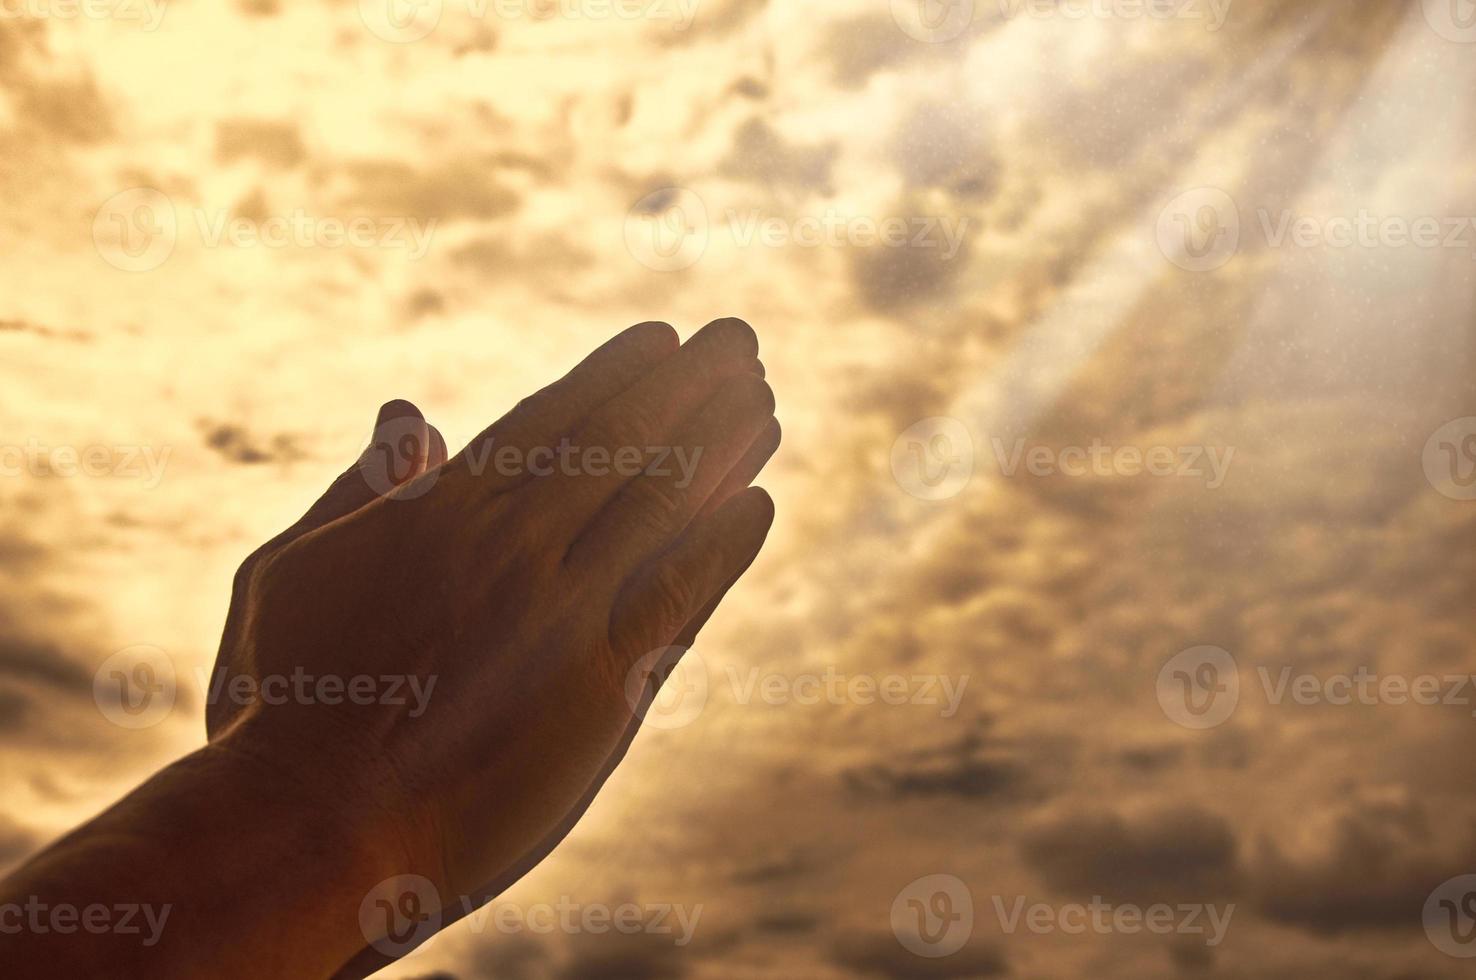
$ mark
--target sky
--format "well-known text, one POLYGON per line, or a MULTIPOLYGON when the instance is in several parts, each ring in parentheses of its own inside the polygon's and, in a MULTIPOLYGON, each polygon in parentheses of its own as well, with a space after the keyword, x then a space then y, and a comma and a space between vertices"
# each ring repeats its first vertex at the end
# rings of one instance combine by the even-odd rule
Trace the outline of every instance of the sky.
POLYGON ((456 446, 627 324, 660 318, 688 334, 721 315, 754 324, 786 435, 764 478, 779 513, 767 549, 709 626, 679 675, 690 698, 646 729, 573 835, 479 920, 463 921, 381 975, 468 980, 1069 977, 1463 977, 1461 918, 1442 927, 1440 899, 1471 893, 1476 871, 1476 602, 1476 329, 1476 34, 1467 0, 933 2, 730 0, 433 0, 12 2, 0 21, 0 866, 18 861, 204 739, 204 689, 238 562, 294 519, 365 444, 382 401, 411 398, 456 446), (144 724, 99 710, 93 679, 143 651, 171 666, 173 707, 144 724), (559 905, 639 913, 631 934, 546 923, 559 905), (1162 906, 1166 931, 1125 924, 1162 906))

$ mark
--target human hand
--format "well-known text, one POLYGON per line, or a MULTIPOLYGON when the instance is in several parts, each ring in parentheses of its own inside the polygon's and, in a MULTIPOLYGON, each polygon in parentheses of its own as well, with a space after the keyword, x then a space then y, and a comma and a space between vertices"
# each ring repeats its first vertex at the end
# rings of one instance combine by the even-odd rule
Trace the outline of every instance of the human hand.
POLYGON ((781 437, 752 329, 738 320, 718 320, 679 347, 675 331, 663 324, 638 324, 605 344, 560 381, 524 401, 449 460, 443 438, 409 403, 391 402, 380 412, 374 445, 297 524, 251 555, 238 574, 212 689, 229 692, 234 679, 248 677, 260 697, 211 699, 206 718, 210 740, 280 775, 336 815, 370 827, 408 873, 429 879, 438 895, 489 897, 488 882, 503 888, 570 827, 618 760, 649 698, 674 661, 652 653, 686 645, 760 549, 774 515, 768 495, 749 485, 776 449, 781 437), (267 698, 269 679, 298 676, 339 680, 338 696, 267 698), (372 677, 377 696, 397 677, 399 697, 349 698, 351 678, 372 677), (633 671, 645 700, 631 697, 633 671))

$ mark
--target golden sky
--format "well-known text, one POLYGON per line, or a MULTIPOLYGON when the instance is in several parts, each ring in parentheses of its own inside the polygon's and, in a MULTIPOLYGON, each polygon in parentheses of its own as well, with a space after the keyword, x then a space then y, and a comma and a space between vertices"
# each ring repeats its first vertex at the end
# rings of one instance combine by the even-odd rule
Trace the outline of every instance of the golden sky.
POLYGON ((292 520, 361 449, 381 401, 412 398, 455 446, 626 324, 664 318, 687 334, 716 316, 741 315, 758 329, 786 440, 765 478, 779 509, 768 549, 704 634, 695 659, 707 697, 697 716, 645 732, 572 837, 498 903, 522 910, 543 903, 702 907, 691 941, 455 926, 383 976, 513 980, 910 977, 1457 977, 1469 965, 1438 950, 1421 921, 1432 888, 1476 869, 1476 683, 1454 704, 1276 703, 1278 677, 1469 677, 1475 670, 1476 501, 1439 475, 1443 446, 1474 446, 1476 299, 1476 34, 1457 19, 1466 0, 1193 0, 1158 18, 1132 2, 687 0, 376 0, 296 3, 7 0, 0 7, 0 467, 0 863, 16 860, 204 739, 203 688, 239 559, 292 520), (1197 903, 1235 910, 1221 943, 1200 936, 1009 930, 996 911, 1031 903, 1197 903), (164 651, 178 676, 175 710, 146 729, 112 725, 93 704, 93 674, 111 655, 142 646, 164 651), (975 906, 971 933, 950 957, 915 956, 894 930, 893 901, 932 874, 963 881, 975 906), (1213 724, 1175 707, 1175 663, 1197 678, 1205 647, 1225 652, 1240 686, 1234 710, 1213 724), (896 679, 899 704, 863 694, 896 679), (94 462, 67 470, 67 446, 94 462))

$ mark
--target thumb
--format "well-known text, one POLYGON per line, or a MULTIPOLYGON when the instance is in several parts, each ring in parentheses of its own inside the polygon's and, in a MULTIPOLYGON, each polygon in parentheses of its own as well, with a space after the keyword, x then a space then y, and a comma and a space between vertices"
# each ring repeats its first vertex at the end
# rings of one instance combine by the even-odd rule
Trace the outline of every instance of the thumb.
POLYGON ((447 449, 444 439, 436 428, 425 421, 419 409, 409 401, 396 399, 383 404, 378 413, 371 441, 355 462, 338 477, 304 515, 284 536, 296 537, 348 515, 446 461, 447 449))

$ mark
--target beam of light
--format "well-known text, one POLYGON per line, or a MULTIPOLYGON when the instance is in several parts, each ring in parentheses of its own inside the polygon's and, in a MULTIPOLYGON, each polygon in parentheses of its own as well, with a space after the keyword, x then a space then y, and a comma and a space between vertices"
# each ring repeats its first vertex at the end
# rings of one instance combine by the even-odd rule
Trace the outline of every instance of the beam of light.
MULTIPOLYGON (((1128 322, 1128 314, 1165 271, 1167 263, 1151 233, 1156 224, 1161 203, 1155 200, 1142 210, 1071 283, 1052 306, 1029 329, 992 375, 956 397, 949 414, 967 424, 972 432, 1013 437, 1023 436, 1057 401, 1077 372, 1113 333, 1128 322)), ((1325 5, 1315 17, 1266 53, 1240 76, 1239 84, 1222 92, 1206 114, 1209 119, 1221 119, 1292 59, 1334 14, 1334 5, 1325 5)), ((1204 182, 1189 180, 1185 186, 1204 182)))
MULTIPOLYGON (((1404 366, 1407 373, 1465 369, 1458 359, 1430 357, 1449 345, 1449 332, 1456 329, 1469 343, 1473 308, 1471 288, 1476 229, 1467 223, 1464 249, 1404 247, 1387 242, 1370 247, 1300 249, 1284 245, 1271 276, 1265 277, 1236 357, 1224 373, 1218 394, 1229 398, 1228 389, 1250 383, 1286 398, 1290 382, 1301 396, 1317 395, 1314 385, 1342 388, 1357 383, 1356 366, 1376 363, 1382 371, 1404 366), (1312 373, 1292 379, 1268 376, 1258 360, 1266 351, 1290 345, 1327 354, 1312 373)), ((1476 92, 1476 61, 1468 50, 1437 35, 1414 3, 1399 32, 1367 74, 1362 92, 1306 173, 1302 193, 1287 197, 1291 213, 1324 222, 1332 218, 1393 218, 1409 223, 1428 218, 1441 221, 1476 220, 1469 173, 1472 92, 1476 92), (1429 180, 1431 174, 1450 174, 1449 180, 1429 180)), ((1264 217, 1247 215, 1257 236, 1264 235, 1264 217)))

